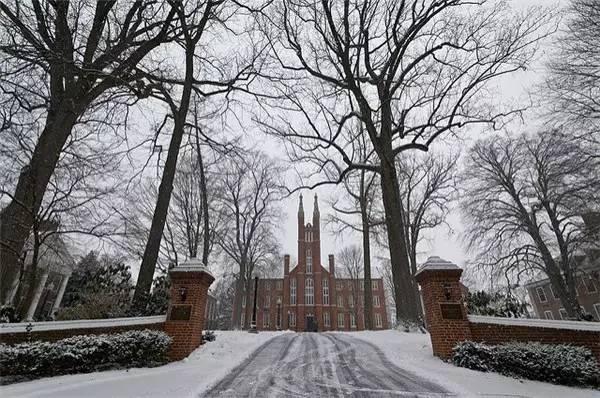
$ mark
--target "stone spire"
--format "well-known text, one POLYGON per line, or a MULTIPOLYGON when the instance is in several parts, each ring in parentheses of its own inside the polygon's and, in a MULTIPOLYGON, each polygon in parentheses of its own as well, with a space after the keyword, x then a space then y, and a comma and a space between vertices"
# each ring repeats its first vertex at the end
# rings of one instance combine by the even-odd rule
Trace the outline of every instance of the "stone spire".
POLYGON ((318 199, 316 193, 314 197, 313 219, 313 225, 315 232, 315 236, 317 240, 319 239, 320 221, 320 215, 318 205, 318 199))
POLYGON ((304 218, 303 200, 303 197, 301 193, 299 199, 298 217, 300 218, 300 217, 304 218))

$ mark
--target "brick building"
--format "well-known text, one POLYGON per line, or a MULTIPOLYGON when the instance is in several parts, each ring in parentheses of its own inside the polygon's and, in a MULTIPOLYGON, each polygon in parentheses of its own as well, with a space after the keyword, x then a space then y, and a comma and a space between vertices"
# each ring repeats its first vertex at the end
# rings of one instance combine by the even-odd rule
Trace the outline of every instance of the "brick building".
MULTIPOLYGON (((589 212, 582 215, 583 220, 588 236, 592 237, 588 242, 580 246, 573 259, 577 265, 577 270, 575 280, 575 287, 578 301, 584 312, 591 315, 596 321, 600 321, 600 212, 589 212)), ((543 319, 566 320, 567 314, 560 300, 551 285, 549 279, 545 278, 530 283, 525 286, 527 290, 537 317, 543 319)))
MULTIPOLYGON (((600 262, 594 263, 581 267, 576 277, 575 286, 579 303, 587 314, 591 314, 596 321, 600 321, 600 262)), ((554 291, 548 278, 526 284, 527 290, 537 317, 543 319, 567 320, 567 314, 560 300, 554 291)))
MULTIPOLYGON (((290 255, 284 255, 283 273, 284 278, 259 279, 257 295, 257 329, 264 330, 291 329, 296 331, 364 330, 363 304, 364 286, 362 279, 339 278, 336 276, 334 255, 328 255, 328 268, 321 265, 320 225, 320 216, 316 194, 315 196, 312 223, 305 223, 303 204, 301 195, 298 213, 298 264, 290 270, 290 255)), ((373 293, 373 324, 375 329, 387 329, 388 325, 385 304, 383 279, 372 279, 373 293)), ((252 315, 252 299, 242 298, 241 325, 249 325, 252 315)))

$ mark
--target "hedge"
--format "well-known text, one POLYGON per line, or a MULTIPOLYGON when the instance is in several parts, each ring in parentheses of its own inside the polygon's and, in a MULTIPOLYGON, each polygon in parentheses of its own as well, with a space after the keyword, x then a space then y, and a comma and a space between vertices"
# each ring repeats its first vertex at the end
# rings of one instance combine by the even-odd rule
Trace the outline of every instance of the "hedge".
POLYGON ((600 387, 600 366, 590 350, 584 347, 568 345, 553 345, 534 342, 524 343, 508 343, 497 345, 489 345, 467 341, 460 343, 454 347, 454 354, 452 360, 455 365, 481 371, 489 371, 496 372, 513 377, 521 377, 533 380, 545 381, 558 384, 600 387))
POLYGON ((38 341, 13 345, 0 344, 0 373, 3 377, 10 376, 20 376, 15 379, 32 378, 64 374, 83 373, 111 369, 157 366, 167 362, 167 355, 171 342, 171 338, 163 332, 151 330, 137 330, 114 334, 88 335, 76 336, 53 342, 38 341))

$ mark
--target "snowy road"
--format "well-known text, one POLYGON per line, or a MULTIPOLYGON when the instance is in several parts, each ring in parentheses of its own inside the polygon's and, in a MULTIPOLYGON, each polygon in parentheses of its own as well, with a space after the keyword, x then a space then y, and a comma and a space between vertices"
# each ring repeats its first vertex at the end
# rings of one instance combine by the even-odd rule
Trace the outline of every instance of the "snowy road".
POLYGON ((278 336, 259 348, 255 353, 203 395, 205 397, 346 397, 430 397, 447 396, 444 389, 390 363, 380 349, 368 342, 338 333, 298 333, 278 336))

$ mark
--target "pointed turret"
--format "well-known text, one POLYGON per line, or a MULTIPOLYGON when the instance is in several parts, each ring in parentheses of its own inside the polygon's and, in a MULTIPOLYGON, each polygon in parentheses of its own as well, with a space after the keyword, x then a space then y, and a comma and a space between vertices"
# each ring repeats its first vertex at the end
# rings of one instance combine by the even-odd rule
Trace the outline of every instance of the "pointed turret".
POLYGON ((318 198, 316 194, 315 193, 314 199, 313 218, 313 222, 314 234, 315 240, 320 240, 320 214, 318 204, 318 198))
POLYGON ((299 198, 298 217, 298 239, 299 241, 304 240, 304 226, 305 228, 304 219, 303 198, 301 193, 299 198))

